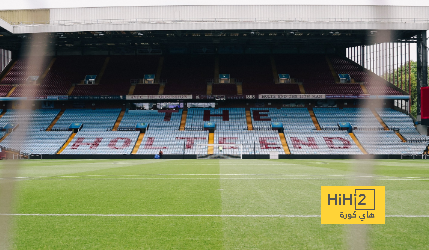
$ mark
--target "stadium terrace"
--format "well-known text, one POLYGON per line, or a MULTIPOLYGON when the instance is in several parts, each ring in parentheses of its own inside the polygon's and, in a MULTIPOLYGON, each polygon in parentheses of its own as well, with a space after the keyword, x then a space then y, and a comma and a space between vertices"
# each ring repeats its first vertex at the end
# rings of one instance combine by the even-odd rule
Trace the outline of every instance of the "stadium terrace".
POLYGON ((387 6, 262 6, 167 6, 83 8, 0 11, 0 112, 0 147, 6 156, 52 159, 119 158, 152 158, 162 150, 164 158, 192 159, 223 158, 257 159, 374 157, 383 158, 425 157, 429 142, 428 131, 429 115, 427 83, 427 32, 429 25, 429 7, 387 6))

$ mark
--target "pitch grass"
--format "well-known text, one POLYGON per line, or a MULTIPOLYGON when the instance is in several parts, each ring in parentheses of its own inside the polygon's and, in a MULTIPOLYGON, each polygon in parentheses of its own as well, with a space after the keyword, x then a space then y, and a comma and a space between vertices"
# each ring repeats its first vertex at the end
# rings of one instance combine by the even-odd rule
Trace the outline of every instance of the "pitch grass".
MULTIPOLYGON (((139 215, 320 215, 320 187, 328 185, 349 185, 349 178, 352 164, 368 164, 364 161, 342 160, 29 160, 23 161, 19 173, 18 186, 16 197, 15 214, 62 214, 139 215)), ((341 225, 320 225, 320 217, 180 217, 147 217, 115 216, 107 217, 85 216, 14 216, 14 249, 343 249, 347 248, 346 226, 341 225)), ((429 161, 417 160, 377 160, 373 177, 374 185, 386 186, 386 215, 429 215, 429 161)), ((369 249, 429 249, 429 217, 412 218, 400 217, 386 217, 386 225, 369 225, 369 249)))

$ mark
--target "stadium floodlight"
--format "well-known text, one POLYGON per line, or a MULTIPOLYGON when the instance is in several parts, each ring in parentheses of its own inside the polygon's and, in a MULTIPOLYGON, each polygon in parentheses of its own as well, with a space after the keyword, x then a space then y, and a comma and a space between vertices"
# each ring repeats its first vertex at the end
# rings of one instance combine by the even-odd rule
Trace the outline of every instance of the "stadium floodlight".
POLYGON ((243 144, 198 144, 196 145, 197 149, 197 159, 242 159, 243 144), (207 149, 207 151, 203 150, 199 150, 202 149, 207 149), (205 151, 207 153, 201 153, 205 151))

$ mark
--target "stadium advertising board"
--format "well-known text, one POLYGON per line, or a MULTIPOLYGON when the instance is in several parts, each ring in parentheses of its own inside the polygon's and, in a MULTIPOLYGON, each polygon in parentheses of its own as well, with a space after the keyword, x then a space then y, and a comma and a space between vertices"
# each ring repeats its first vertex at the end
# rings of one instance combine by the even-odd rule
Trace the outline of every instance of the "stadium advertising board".
POLYGON ((326 99, 325 94, 261 94, 257 97, 259 97, 259 99, 326 99))
POLYGON ((226 96, 224 95, 195 95, 195 99, 212 100, 225 100, 226 96))
POLYGON ((123 96, 69 96, 68 99, 71 100, 122 100, 123 98, 123 96))
POLYGON ((347 94, 326 94, 326 99, 365 99, 370 98, 370 95, 368 94, 355 95, 347 94))
POLYGON ((58 96, 47 96, 46 99, 49 100, 68 100, 68 95, 62 95, 58 96))
POLYGON ((192 95, 126 95, 126 100, 159 100, 176 99, 192 99, 192 95))
POLYGON ((225 99, 229 100, 233 100, 250 99, 256 99, 256 96, 254 95, 195 95, 195 99, 212 100, 225 100, 225 99))

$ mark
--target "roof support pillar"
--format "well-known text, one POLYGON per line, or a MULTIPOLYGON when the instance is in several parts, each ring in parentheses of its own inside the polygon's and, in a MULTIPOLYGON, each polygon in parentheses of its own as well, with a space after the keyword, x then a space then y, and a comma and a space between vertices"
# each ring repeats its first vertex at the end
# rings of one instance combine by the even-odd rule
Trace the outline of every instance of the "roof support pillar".
POLYGON ((420 92, 420 88, 428 86, 428 82, 427 78, 428 74, 427 49, 427 33, 425 29, 424 31, 420 31, 418 35, 417 36, 417 115, 421 115, 421 102, 420 97, 421 93, 420 92))

